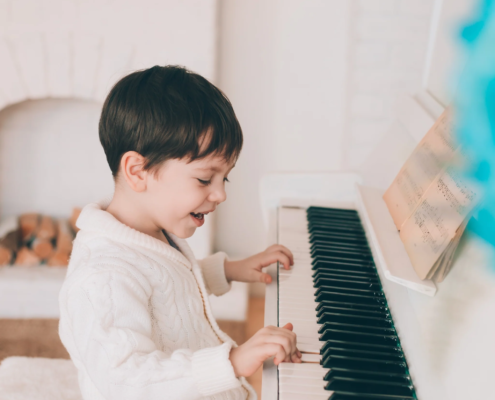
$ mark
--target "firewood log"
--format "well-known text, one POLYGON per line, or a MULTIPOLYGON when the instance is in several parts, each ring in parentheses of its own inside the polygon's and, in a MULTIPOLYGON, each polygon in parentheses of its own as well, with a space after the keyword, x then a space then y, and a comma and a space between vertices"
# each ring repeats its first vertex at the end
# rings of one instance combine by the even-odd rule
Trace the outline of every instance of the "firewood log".
POLYGON ((47 240, 51 240, 55 238, 57 233, 56 230, 56 226, 53 219, 51 217, 47 216, 42 216, 37 230, 36 232, 36 236, 38 239, 47 240))
POLYGON ((21 247, 17 253, 17 256, 14 265, 19 266, 33 266, 38 265, 41 261, 37 255, 31 250, 28 248, 24 246, 25 247, 21 247))
POLYGON ((47 265, 53 267, 67 267, 69 262, 70 254, 64 252, 56 251, 55 252, 50 258, 47 262, 47 265))
POLYGON ((76 207, 77 208, 73 208, 73 211, 71 216, 69 220, 70 225, 75 235, 79 230, 79 228, 77 228, 76 223, 77 219, 78 219, 80 214, 82 210, 81 209, 76 207))
POLYGON ((18 250, 19 244, 21 240, 21 233, 20 229, 18 229, 10 232, 1 239, 0 240, 0 267, 9 264, 13 259, 14 254, 18 250))
POLYGON ((21 228, 22 240, 25 242, 29 241, 34 235, 38 228, 40 220, 39 214, 33 213, 29 213, 19 216, 19 224, 21 228))
POLYGON ((72 250, 72 244, 74 237, 69 224, 67 220, 60 220, 57 222, 58 232, 56 244, 57 251, 61 251, 69 254, 72 250))
POLYGON ((69 222, 65 220, 61 220, 57 222, 58 232, 56 246, 56 250, 54 254, 50 258, 47 263, 50 266, 67 266, 70 256, 72 250, 72 246, 73 236, 69 222))
POLYGON ((42 260, 45 260, 49 258, 54 252, 54 248, 50 240, 41 239, 37 237, 32 243, 31 246, 32 251, 42 260))
POLYGON ((7 265, 12 262, 14 254, 19 248, 21 239, 21 235, 18 218, 16 217, 11 217, 3 221, 0 225, 0 266, 7 265))

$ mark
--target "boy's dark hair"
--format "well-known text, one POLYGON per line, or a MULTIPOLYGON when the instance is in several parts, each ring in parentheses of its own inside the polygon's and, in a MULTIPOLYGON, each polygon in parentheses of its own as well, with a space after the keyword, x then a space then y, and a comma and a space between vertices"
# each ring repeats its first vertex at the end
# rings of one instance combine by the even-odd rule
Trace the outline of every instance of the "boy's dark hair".
POLYGON ((180 66, 155 66, 150 69, 134 72, 117 82, 105 100, 99 124, 99 137, 113 176, 116 177, 123 154, 129 151, 135 151, 146 158, 145 170, 154 169, 169 159, 181 159, 188 156, 191 161, 211 155, 219 155, 229 162, 236 160, 241 150, 243 142, 242 130, 230 102, 222 92, 203 77, 180 66), (204 140, 205 146, 201 148, 204 140))

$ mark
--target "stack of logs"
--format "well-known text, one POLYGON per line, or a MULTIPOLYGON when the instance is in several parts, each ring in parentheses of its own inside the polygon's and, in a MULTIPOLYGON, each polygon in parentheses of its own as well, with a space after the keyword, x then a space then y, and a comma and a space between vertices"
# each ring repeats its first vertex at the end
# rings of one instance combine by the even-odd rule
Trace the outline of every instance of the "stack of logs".
POLYGON ((48 216, 34 213, 24 214, 17 218, 12 227, 4 236, 0 238, 0 266, 3 266, 12 264, 18 266, 33 266, 45 263, 49 266, 67 266, 72 249, 72 242, 78 230, 75 224, 81 210, 75 207, 70 218, 56 220, 48 216))

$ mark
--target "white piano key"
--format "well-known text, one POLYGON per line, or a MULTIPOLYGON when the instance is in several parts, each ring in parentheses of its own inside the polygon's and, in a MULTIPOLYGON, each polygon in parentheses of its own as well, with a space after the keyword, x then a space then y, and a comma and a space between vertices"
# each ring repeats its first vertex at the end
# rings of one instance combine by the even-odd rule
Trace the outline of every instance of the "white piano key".
POLYGON ((279 321, 289 319, 304 321, 309 322, 317 322, 317 318, 315 313, 313 314, 309 313, 308 310, 301 311, 297 310, 279 310, 279 321))
POLYGON ((305 353, 307 354, 302 354, 302 356, 301 361, 304 363, 317 363, 319 364, 321 360, 321 355, 319 354, 313 354, 305 353))
POLYGON ((322 325, 312 321, 303 320, 292 318, 290 320, 281 318, 283 319, 280 319, 280 323, 282 326, 289 322, 293 324, 295 328, 302 328, 315 331, 317 332, 320 329, 322 325))
MULTIPOLYGON (((317 344, 300 343, 298 339, 297 344, 297 346, 298 350, 302 353, 312 353, 319 354, 320 350, 322 346, 319 343, 317 344)), ((321 342, 320 342, 320 343, 324 344, 321 342)))
POLYGON ((317 288, 309 287, 299 287, 292 285, 291 286, 285 285, 286 286, 281 285, 279 288, 279 295, 285 294, 286 295, 294 296, 295 295, 299 296, 301 295, 309 297, 313 297, 313 302, 316 290, 317 292, 317 288))
POLYGON ((316 345, 318 343, 323 343, 321 342, 313 337, 302 335, 298 335, 297 338, 297 342, 312 344, 316 345))
POLYGON ((329 391, 325 391, 325 394, 304 394, 303 398, 302 396, 301 398, 301 393, 280 393, 279 398, 279 400, 301 400, 302 398, 305 400, 326 400, 330 397, 333 392, 329 391))
MULTIPOLYGON (((287 383, 288 384, 279 385, 279 394, 286 393, 298 393, 306 396, 306 394, 314 394, 323 395, 327 393, 327 399, 331 394, 331 392, 325 390, 323 385, 319 386, 310 386, 299 384, 297 382, 293 384, 287 383)), ((323 384, 323 379, 322 382, 323 384)))
POLYGON ((287 388, 291 385, 303 386, 307 386, 319 388, 324 388, 324 380, 320 377, 284 377, 279 375, 279 385, 287 388))
POLYGON ((297 369, 306 370, 321 371, 319 370, 324 367, 320 366, 312 364, 294 363, 289 363, 283 362, 278 365, 278 369, 297 369))
MULTIPOLYGON (((288 378, 306 378, 321 382, 328 370, 329 369, 321 367, 320 369, 315 369, 293 368, 283 368, 278 370, 278 377, 285 378, 284 382, 286 382, 288 378)), ((303 365, 317 365, 315 364, 300 364, 303 365)), ((290 364, 288 363, 282 363, 285 364, 290 364)))

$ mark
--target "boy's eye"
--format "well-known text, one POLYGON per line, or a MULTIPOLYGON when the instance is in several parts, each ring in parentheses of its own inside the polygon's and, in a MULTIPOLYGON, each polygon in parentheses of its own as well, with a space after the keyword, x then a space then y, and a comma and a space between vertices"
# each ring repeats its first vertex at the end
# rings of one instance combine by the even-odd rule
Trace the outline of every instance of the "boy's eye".
POLYGON ((198 180, 201 184, 206 186, 210 184, 211 182, 211 180, 203 180, 198 178, 198 180))
POLYGON ((224 180, 224 182, 231 182, 228 180, 229 179, 225 177, 224 180))

